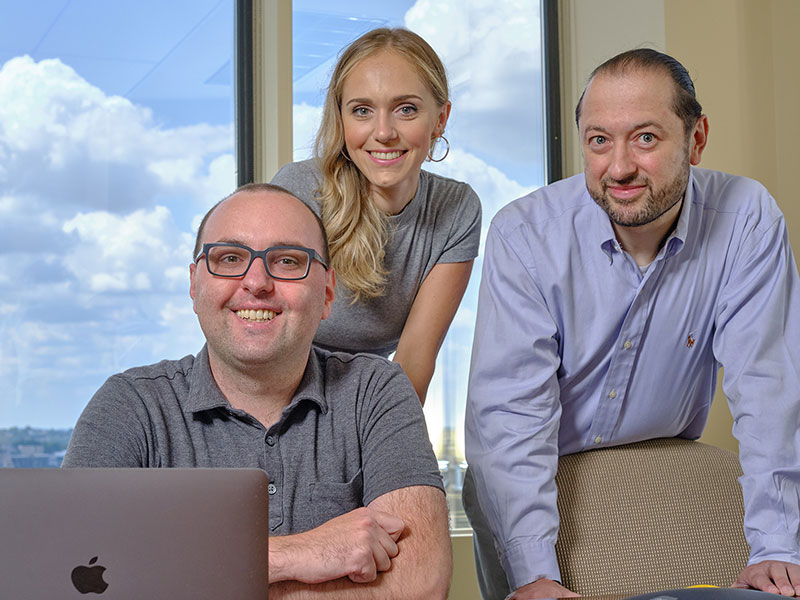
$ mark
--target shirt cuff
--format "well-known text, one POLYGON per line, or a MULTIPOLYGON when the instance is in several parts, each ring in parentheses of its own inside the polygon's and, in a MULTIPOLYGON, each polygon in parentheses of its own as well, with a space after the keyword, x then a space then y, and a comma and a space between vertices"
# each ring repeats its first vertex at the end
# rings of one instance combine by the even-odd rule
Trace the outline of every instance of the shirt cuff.
POLYGON ((748 565, 754 564, 768 560, 773 560, 789 562, 800 564, 800 548, 798 545, 798 539, 792 536, 772 535, 761 535, 757 536, 751 536, 752 539, 748 539, 751 549, 748 565))
POLYGON ((539 579, 545 578, 561 582, 560 571, 556 557, 554 544, 546 542, 524 541, 513 544, 509 544, 501 554, 500 559, 507 576, 511 591, 539 579))

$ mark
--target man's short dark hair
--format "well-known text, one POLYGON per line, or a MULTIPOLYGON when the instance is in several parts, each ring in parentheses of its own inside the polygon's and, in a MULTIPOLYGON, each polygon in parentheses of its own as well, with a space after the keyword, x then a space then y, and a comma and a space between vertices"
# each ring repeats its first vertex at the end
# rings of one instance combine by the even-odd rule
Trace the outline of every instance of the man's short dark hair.
MULTIPOLYGON (((636 69, 647 71, 653 71, 660 70, 669 74, 674 84, 674 100, 673 109, 677 116, 683 121, 687 136, 702 114, 702 108, 696 97, 694 84, 685 67, 676 59, 668 55, 653 49, 641 48, 627 51, 617 55, 598 66, 591 74, 589 78, 589 84, 597 75, 604 74, 620 75, 636 69)), ((585 88, 576 107, 575 113, 576 125, 579 125, 582 104, 586 89, 585 88)))
POLYGON ((200 254, 202 247, 201 239, 207 222, 210 217, 221 204, 233 196, 241 192, 263 192, 280 193, 288 195, 294 198, 309 210, 313 216, 319 228, 323 244, 322 251, 322 255, 326 263, 330 263, 328 240, 325 228, 320 218, 312 209, 296 196, 283 187, 268 183, 248 183, 241 186, 210 208, 203 218, 198 228, 192 259, 193 260, 200 254))

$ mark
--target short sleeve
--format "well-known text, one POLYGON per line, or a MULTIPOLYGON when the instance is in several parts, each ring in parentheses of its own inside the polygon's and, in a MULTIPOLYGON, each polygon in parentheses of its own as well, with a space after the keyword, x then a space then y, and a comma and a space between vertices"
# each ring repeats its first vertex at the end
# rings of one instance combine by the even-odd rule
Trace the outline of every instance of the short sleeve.
POLYGON ((140 398, 124 375, 115 375, 108 379, 92 398, 79 418, 72 434, 62 466, 67 467, 147 467, 148 443, 148 417, 140 398))
POLYGON ((473 189, 468 184, 460 184, 463 188, 463 194, 459 202, 455 203, 452 210, 452 225, 442 253, 436 263, 446 263, 465 262, 473 259, 478 256, 481 230, 482 211, 480 199, 473 189))
MULTIPOLYGON (((444 489, 438 466, 428 435, 420 403, 410 382, 398 365, 384 361, 387 365, 371 375, 366 382, 363 401, 359 411, 359 431, 362 447, 363 490, 363 503, 367 505, 381 495, 400 488, 419 485, 426 485, 444 489)), ((384 360, 375 358, 359 357, 355 360, 384 360)))

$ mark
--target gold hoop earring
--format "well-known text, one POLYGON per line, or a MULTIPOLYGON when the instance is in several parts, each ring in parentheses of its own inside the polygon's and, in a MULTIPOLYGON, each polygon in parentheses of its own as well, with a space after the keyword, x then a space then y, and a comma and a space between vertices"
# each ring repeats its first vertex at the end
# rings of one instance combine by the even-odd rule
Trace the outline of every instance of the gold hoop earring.
POLYGON ((450 146, 449 142, 445 136, 441 135, 435 138, 429 151, 427 158, 432 162, 440 162, 444 160, 449 154, 450 150, 450 146), (446 150, 443 156, 438 159, 434 159, 432 155, 435 147, 439 139, 443 140, 446 144, 446 150))
POLYGON ((347 151, 346 147, 342 147, 341 151, 340 149, 340 154, 344 157, 346 161, 351 162, 352 162, 352 160, 348 154, 347 151))

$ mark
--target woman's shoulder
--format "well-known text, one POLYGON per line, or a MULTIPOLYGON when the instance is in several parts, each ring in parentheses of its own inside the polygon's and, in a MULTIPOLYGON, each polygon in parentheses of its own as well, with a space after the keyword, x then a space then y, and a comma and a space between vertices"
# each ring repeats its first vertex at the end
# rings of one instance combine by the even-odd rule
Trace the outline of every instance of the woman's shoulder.
POLYGON ((318 203, 315 196, 321 182, 321 177, 319 169, 314 159, 288 163, 281 167, 270 182, 284 188, 302 200, 316 211, 318 211, 318 203))
POLYGON ((427 187, 426 194, 427 198, 440 206, 451 206, 461 212, 471 209, 480 213, 481 206, 479 197, 472 187, 467 183, 427 171, 421 170, 421 177, 425 178, 427 187))
POLYGON ((281 167, 272 179, 271 183, 290 189, 289 185, 300 183, 312 183, 317 186, 321 176, 317 163, 315 159, 307 159, 307 160, 292 162, 286 164, 281 167))

